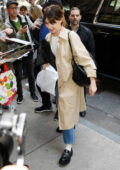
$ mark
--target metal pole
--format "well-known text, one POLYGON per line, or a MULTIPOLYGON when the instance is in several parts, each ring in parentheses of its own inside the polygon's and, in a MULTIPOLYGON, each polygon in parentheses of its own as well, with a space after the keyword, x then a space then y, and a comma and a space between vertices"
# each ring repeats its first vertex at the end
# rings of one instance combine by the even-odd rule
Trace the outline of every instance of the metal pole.
POLYGON ((93 23, 96 23, 97 21, 98 16, 99 12, 101 9, 104 2, 104 0, 101 0, 101 2, 98 7, 97 11, 95 15, 95 17, 93 21, 93 23))

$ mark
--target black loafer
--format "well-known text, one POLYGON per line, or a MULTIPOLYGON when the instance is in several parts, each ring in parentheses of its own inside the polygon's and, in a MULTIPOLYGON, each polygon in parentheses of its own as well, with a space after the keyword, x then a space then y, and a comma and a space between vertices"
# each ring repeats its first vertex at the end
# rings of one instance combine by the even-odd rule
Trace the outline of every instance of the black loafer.
POLYGON ((65 149, 59 161, 59 164, 63 166, 68 165, 66 164, 70 163, 72 155, 73 155, 73 150, 71 148, 71 151, 69 151, 65 149))

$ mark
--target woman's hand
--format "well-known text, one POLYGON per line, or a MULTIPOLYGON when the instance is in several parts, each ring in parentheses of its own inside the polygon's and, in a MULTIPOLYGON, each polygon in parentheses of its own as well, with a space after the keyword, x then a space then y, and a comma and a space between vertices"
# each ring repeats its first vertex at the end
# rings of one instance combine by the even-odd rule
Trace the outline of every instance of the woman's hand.
POLYGON ((94 95, 96 92, 97 91, 96 80, 95 78, 90 78, 90 83, 89 90, 89 94, 90 96, 94 96, 94 95))
POLYGON ((50 64, 48 62, 47 64, 43 64, 41 68, 43 69, 47 69, 45 68, 48 67, 50 64))

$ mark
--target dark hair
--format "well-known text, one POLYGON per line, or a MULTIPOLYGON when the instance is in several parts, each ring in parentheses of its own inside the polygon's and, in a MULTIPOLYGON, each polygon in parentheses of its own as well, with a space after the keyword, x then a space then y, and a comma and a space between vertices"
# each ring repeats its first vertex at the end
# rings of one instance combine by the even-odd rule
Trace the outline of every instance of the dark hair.
POLYGON ((62 9, 58 6, 54 5, 53 5, 49 7, 48 7, 45 12, 44 15, 44 22, 47 17, 49 21, 51 24, 52 24, 56 22, 56 20, 60 20, 64 17, 64 13, 62 9))
POLYGON ((6 7, 9 8, 10 5, 15 4, 17 7, 18 5, 19 4, 15 1, 10 0, 6 3, 6 7))
POLYGON ((81 12, 79 8, 77 7, 73 7, 70 9, 70 13, 71 15, 71 11, 78 10, 81 15, 81 12))
POLYGON ((28 10, 26 6, 22 5, 20 8, 20 12, 22 9, 27 10, 28 10))

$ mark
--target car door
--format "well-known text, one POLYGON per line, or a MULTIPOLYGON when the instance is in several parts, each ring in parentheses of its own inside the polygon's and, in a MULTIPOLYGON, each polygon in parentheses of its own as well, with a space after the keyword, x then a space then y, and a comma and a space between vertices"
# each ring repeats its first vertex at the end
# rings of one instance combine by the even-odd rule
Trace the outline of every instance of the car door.
POLYGON ((98 71, 99 74, 115 79, 120 80, 120 66, 119 68, 120 62, 119 42, 120 42, 120 0, 101 0, 99 3, 98 8, 96 4, 96 7, 93 14, 93 12, 92 11, 84 13, 83 18, 82 20, 84 25, 85 25, 91 29, 94 35, 95 43, 96 49, 95 47, 96 53, 96 60, 98 71), (90 16, 93 16, 94 13, 94 18, 92 17, 92 21, 86 18, 91 18, 90 16))
POLYGON ((109 0, 108 3, 104 4, 100 11, 98 18, 94 25, 94 32, 96 44, 96 58, 98 67, 98 71, 99 73, 112 78, 116 79, 120 79, 120 66, 119 68, 120 60, 119 43, 120 39, 120 0, 109 0))

